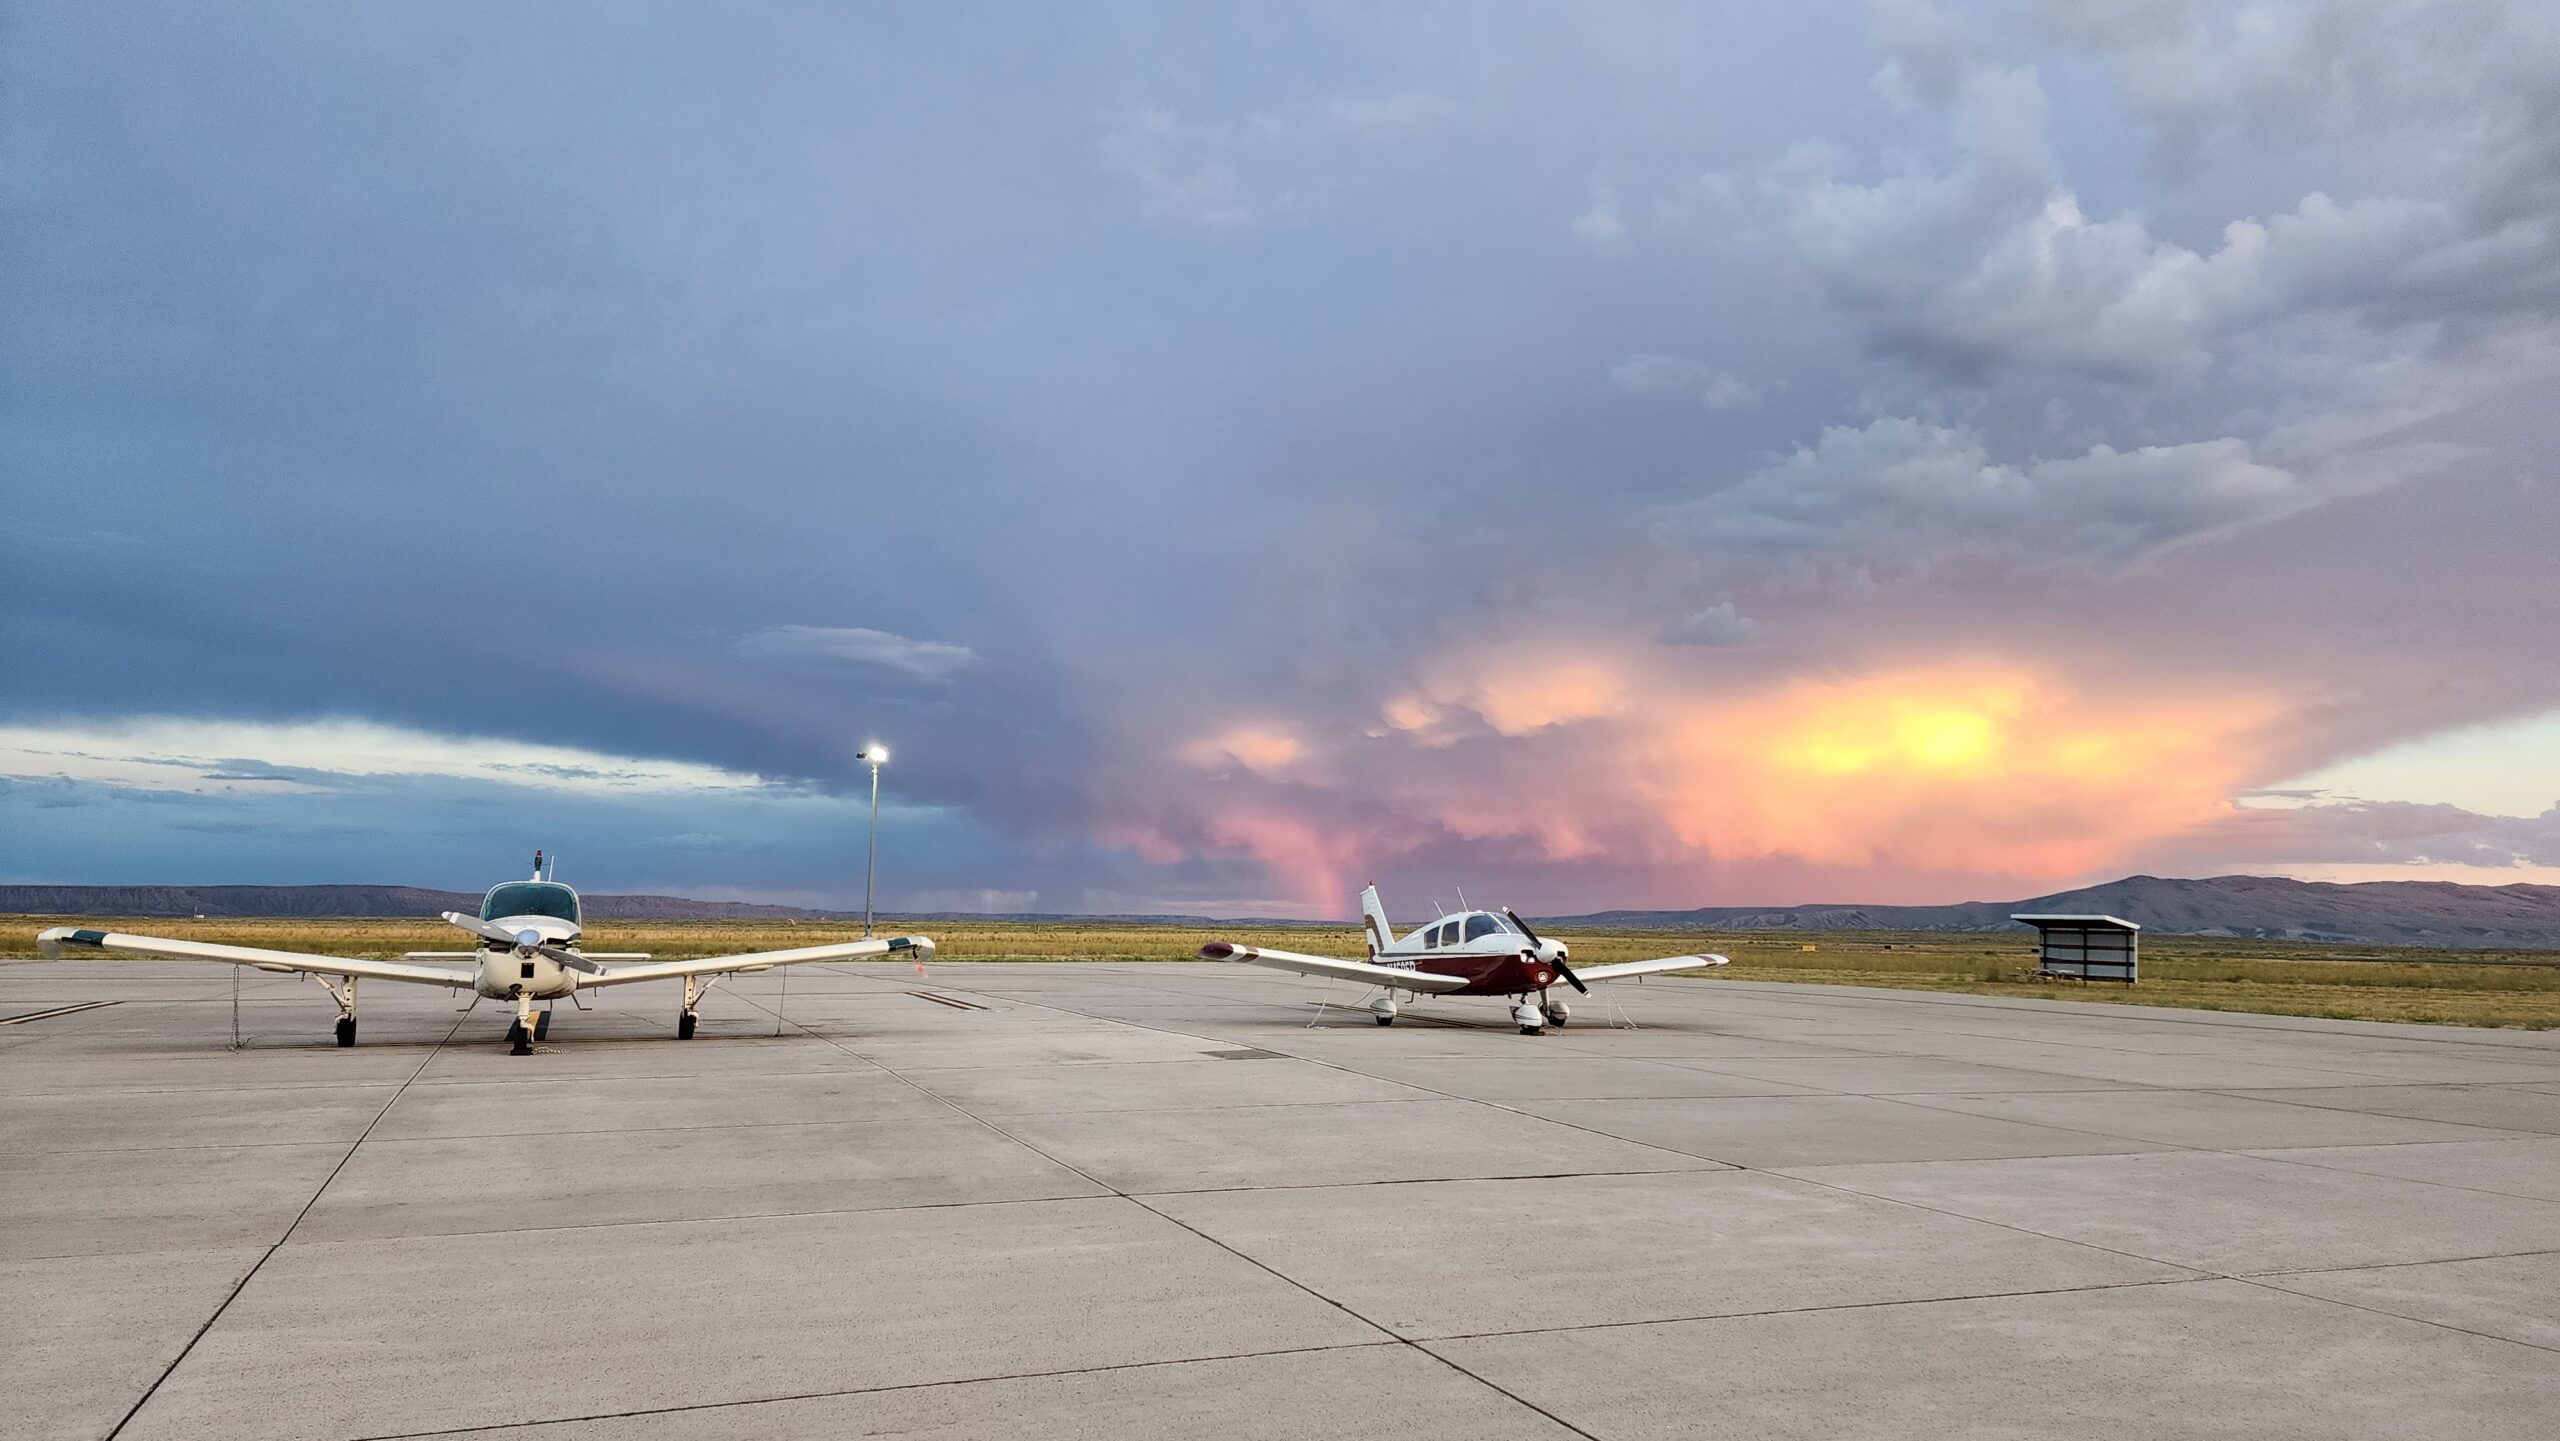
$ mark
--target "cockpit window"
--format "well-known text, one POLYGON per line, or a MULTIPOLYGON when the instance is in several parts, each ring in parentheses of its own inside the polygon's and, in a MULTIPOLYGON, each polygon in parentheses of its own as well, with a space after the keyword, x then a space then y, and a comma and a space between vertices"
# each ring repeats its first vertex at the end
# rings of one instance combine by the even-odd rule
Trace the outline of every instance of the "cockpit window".
POLYGON ((1483 913, 1477 913, 1467 918, 1465 930, 1465 939, 1472 940, 1499 933, 1503 928, 1493 916, 1483 913))
POLYGON ((488 920, 511 916, 546 916, 576 924, 580 921, 578 897, 568 886, 546 882, 515 882, 494 887, 485 898, 480 918, 488 920))

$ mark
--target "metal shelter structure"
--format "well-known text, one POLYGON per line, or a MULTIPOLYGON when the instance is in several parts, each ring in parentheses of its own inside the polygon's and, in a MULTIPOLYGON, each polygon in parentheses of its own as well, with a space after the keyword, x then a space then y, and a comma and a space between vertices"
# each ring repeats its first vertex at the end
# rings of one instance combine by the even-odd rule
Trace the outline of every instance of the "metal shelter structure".
POLYGON ((2042 975, 2075 978, 2117 980, 2130 985, 2137 980, 2139 924, 2104 914, 2017 914, 2009 919, 2036 927, 2039 934, 2039 970, 2042 975))

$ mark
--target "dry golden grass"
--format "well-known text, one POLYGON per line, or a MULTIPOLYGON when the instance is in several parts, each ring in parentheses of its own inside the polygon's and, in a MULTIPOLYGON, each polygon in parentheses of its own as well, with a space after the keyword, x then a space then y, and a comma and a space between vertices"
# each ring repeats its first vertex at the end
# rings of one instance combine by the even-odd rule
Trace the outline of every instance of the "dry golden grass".
MULTIPOLYGON (((1710 978, 1879 986, 2077 1001, 2362 1019, 2541 1028, 2560 1026, 2560 953, 2366 948, 2184 937, 2145 937, 2140 984, 2047 982, 2036 978, 2030 934, 1822 932, 1561 932, 1582 965, 1704 950, 1727 954, 1735 964, 1710 978)), ((1192 959, 1199 945, 1224 933, 1175 926, 1031 922, 892 923, 881 934, 920 931, 935 937, 939 962, 1091 960, 1136 962, 1192 959)), ((322 919, 151 920, 105 922, 112 929, 287 950, 387 958, 408 950, 465 950, 469 937, 434 920, 322 919)), ((859 926, 773 922, 607 922, 592 926, 586 941, 593 950, 646 951, 670 959, 821 943, 858 937, 859 926)), ((1290 949, 1345 956, 1361 954, 1356 926, 1261 928, 1251 938, 1290 949)), ((32 956, 36 930, 54 923, 102 924, 99 918, 24 917, 0 921, 0 957, 32 956)))

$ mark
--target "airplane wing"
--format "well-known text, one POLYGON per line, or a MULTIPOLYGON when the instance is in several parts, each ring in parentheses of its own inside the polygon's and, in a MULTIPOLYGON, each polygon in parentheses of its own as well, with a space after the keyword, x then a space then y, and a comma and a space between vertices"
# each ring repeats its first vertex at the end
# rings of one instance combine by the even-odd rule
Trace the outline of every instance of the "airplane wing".
POLYGON ((1417 992, 1442 992, 1463 989, 1468 983, 1464 978, 1389 966, 1252 947, 1217 941, 1199 949, 1202 959, 1239 961, 1298 973, 1354 981, 1417 992))
POLYGON ((1721 955, 1708 954, 1669 957, 1592 966, 1576 966, 1573 973, 1587 983, 1639 977, 1647 975, 1702 971, 1730 964, 1729 959, 1721 955))
POLYGON ((108 952, 177 960, 204 960, 246 966, 270 972, 298 972, 460 987, 473 985, 474 970, 404 960, 396 962, 337 957, 135 935, 72 927, 52 927, 38 934, 40 953, 52 958, 73 958, 108 952))
POLYGON ((792 949, 695 959, 611 966, 579 979, 579 989, 730 972, 757 972, 780 966, 894 956, 922 961, 933 956, 935 944, 925 936, 901 936, 792 949))

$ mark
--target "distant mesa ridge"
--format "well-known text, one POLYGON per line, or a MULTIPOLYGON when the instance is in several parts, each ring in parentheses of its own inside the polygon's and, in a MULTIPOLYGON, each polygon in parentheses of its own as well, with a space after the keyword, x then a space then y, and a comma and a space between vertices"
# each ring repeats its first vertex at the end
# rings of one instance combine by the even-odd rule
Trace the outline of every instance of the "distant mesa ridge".
MULTIPOLYGON (((1683 930, 2009 930, 2017 912, 2093 912, 2123 916, 2156 933, 2388 945, 2560 948, 2560 886, 2402 882, 2328 883, 2246 875, 2184 880, 2135 876, 2101 885, 2014 901, 1925 906, 1831 904, 1782 907, 1710 907, 1681 910, 1624 910, 1541 918, 1552 924, 1683 930)), ((0 885, 0 913, 76 916, 337 917, 429 917, 445 910, 477 911, 481 894, 398 886, 78 886, 0 885)), ((845 920, 860 913, 649 895, 587 895, 583 901, 595 920, 845 920)), ((900 922, 982 919, 1069 920, 1235 927, 1266 922, 1171 916, 897 914, 900 922)))
POLYGON ((2008 930, 2015 913, 2101 913, 2130 919, 2154 933, 2410 946, 2560 948, 2560 886, 2517 884, 2499 886, 2399 881, 2344 884, 2237 875, 2198 879, 2134 876, 2104 884, 2009 902, 1968 902, 1942 906, 1818 905, 1779 908, 1713 907, 1676 911, 1608 911, 1571 919, 1576 923, 1648 928, 1715 930, 2008 930))

